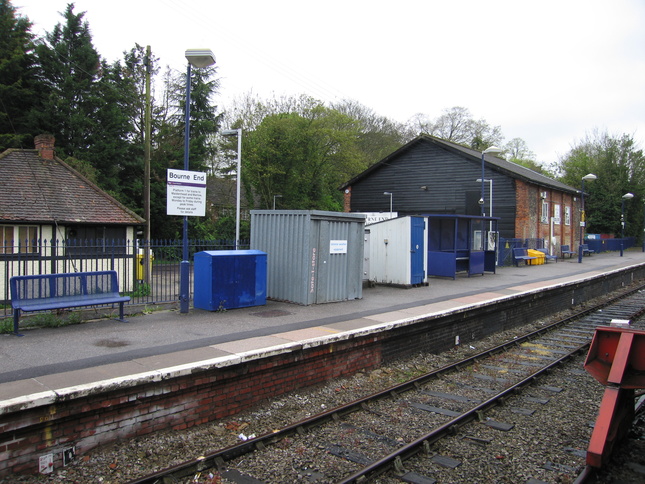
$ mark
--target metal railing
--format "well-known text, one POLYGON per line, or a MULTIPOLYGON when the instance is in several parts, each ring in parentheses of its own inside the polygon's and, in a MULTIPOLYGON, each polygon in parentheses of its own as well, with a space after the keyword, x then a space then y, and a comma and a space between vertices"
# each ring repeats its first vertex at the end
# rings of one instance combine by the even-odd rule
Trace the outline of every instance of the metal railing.
MULTIPOLYGON (((45 240, 23 241, 15 245, 0 246, 0 296, 4 316, 9 316, 12 311, 10 302, 11 298, 9 282, 12 276, 109 270, 117 270, 120 292, 131 297, 130 305, 148 305, 174 303, 179 301, 180 265, 182 258, 182 240, 159 240, 147 242, 139 240, 98 239, 96 240, 45 240), (150 253, 149 268, 145 268, 144 253, 150 253)), ((228 240, 189 240, 189 259, 191 265, 190 297, 192 301, 192 261, 195 253, 208 250, 234 250, 236 241, 228 240)), ((239 249, 248 249, 249 241, 240 241, 239 249)))

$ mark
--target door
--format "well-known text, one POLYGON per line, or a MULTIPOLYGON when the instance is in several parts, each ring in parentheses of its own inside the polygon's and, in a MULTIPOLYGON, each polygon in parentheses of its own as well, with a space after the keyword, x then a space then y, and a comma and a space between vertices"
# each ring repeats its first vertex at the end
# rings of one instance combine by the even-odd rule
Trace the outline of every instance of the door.
POLYGON ((425 251, 424 242, 425 220, 421 217, 410 217, 411 231, 410 266, 411 264, 411 284, 422 284, 425 278, 424 267, 424 255, 425 251))

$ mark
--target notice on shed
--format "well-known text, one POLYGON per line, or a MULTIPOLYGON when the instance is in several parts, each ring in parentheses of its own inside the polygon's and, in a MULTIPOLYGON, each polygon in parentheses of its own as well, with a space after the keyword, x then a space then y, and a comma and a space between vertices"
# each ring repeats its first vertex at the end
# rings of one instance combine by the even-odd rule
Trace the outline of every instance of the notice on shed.
POLYGON ((206 173, 171 169, 167 169, 167 215, 194 216, 205 216, 206 194, 206 173))
POLYGON ((346 254, 347 252, 347 248, 348 244, 347 240, 330 240, 330 254, 346 254))

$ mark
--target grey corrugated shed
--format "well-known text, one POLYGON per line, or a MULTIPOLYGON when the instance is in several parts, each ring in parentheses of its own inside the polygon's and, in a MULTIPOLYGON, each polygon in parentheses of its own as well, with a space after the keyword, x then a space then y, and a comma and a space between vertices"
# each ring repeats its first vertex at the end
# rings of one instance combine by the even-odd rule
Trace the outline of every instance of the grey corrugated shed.
POLYGON ((267 298, 306 305, 362 298, 362 273, 364 254, 364 215, 338 212, 310 211, 254 210, 251 214, 251 234, 250 249, 267 252, 267 298), (339 250, 332 253, 332 241, 339 250))

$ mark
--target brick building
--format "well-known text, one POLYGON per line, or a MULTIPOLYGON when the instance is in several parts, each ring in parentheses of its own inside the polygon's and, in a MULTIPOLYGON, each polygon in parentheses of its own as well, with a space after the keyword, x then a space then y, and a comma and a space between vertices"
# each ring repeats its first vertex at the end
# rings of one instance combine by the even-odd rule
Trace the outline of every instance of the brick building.
POLYGON ((426 135, 421 135, 347 182, 341 187, 345 195, 345 212, 388 212, 392 203, 392 211, 401 215, 443 214, 482 215, 499 217, 499 235, 503 238, 544 239, 545 245, 553 253, 558 253, 561 244, 576 246, 579 239, 581 201, 579 190, 524 167, 486 153, 482 162, 482 152, 426 135), (484 173, 484 183, 482 183, 482 164, 484 173))

